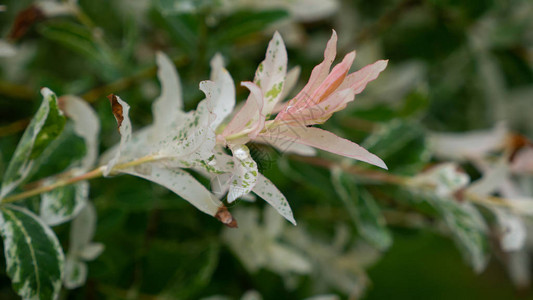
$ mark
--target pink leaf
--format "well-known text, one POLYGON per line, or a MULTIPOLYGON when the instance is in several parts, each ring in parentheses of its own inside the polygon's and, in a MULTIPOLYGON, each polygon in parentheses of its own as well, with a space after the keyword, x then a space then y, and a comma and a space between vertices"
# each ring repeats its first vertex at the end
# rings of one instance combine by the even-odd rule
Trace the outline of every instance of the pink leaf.
POLYGON ((242 82, 241 85, 245 86, 250 90, 251 94, 244 105, 239 111, 233 118, 228 125, 223 131, 222 136, 227 137, 241 132, 246 128, 250 128, 253 133, 257 132, 261 130, 265 120, 265 116, 261 117, 261 113, 263 105, 263 100, 260 89, 258 86, 251 82, 242 82), (259 121, 259 124, 256 123, 259 121))
MULTIPOLYGON (((324 52, 324 58, 323 62, 318 65, 314 67, 308 82, 304 88, 291 100, 287 103, 286 108, 290 108, 300 102, 307 102, 308 99, 322 83, 328 76, 332 64, 335 58, 336 54, 337 34, 333 29, 332 35, 330 39, 327 44, 326 48, 324 52)), ((282 118, 285 113, 286 109, 279 112, 277 119, 278 118, 282 118)))
POLYGON ((277 137, 280 139, 310 146, 340 155, 352 158, 372 164, 382 168, 387 169, 385 163, 378 157, 355 143, 343 138, 339 137, 332 133, 318 128, 301 126, 279 125, 277 129, 277 137))
POLYGON ((339 88, 341 90, 347 88, 353 89, 355 94, 361 93, 369 82, 374 80, 378 77, 379 73, 383 71, 386 67, 388 63, 388 60, 380 60, 370 65, 368 65, 358 71, 349 74, 339 88))
POLYGON ((342 84, 345 79, 348 72, 355 58, 355 52, 353 51, 346 55, 342 62, 336 65, 328 76, 311 96, 314 103, 320 103, 323 99, 329 95, 334 91, 342 84))

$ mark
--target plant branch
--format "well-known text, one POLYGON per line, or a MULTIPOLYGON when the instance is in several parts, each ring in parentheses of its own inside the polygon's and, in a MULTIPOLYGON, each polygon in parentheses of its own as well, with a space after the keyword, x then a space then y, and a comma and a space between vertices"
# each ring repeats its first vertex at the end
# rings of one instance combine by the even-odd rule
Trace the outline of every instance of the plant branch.
MULTIPOLYGON (((408 187, 412 177, 400 176, 385 172, 376 170, 372 170, 352 165, 344 165, 337 162, 328 160, 318 157, 311 157, 295 155, 291 155, 290 158, 294 160, 303 162, 328 169, 338 168, 347 173, 382 183, 385 183, 408 187)), ((515 205, 511 199, 493 196, 479 195, 466 191, 458 197, 458 202, 461 199, 465 199, 476 204, 486 206, 496 206, 509 209, 512 209, 519 213, 521 208, 515 205)), ((434 187, 418 187, 421 188, 430 188, 434 191, 434 187)), ((531 209, 533 210, 533 204, 531 209)))
POLYGON ((27 86, 6 81, 0 80, 0 94, 10 98, 18 99, 23 100, 32 100, 37 94, 35 91, 27 86))
POLYGON ((0 126, 0 137, 7 136, 18 132, 24 130, 29 123, 31 119, 29 118, 26 118, 19 120, 12 123, 4 126, 0 126))
POLYGON ((313 157, 294 155, 290 155, 290 158, 297 161, 303 162, 328 169, 339 168, 343 171, 350 174, 385 183, 400 185, 405 185, 409 179, 408 177, 397 176, 393 174, 380 171, 372 170, 352 165, 346 165, 340 164, 334 161, 328 160, 318 157, 313 157))
MULTIPOLYGON (((60 179, 53 183, 49 185, 43 186, 37 186, 34 184, 30 184, 30 186, 36 186, 36 187, 21 193, 10 196, 5 198, 0 201, 2 204, 15 202, 37 195, 54 190, 54 189, 72 184, 82 181, 102 177, 106 166, 101 166, 81 175, 69 178, 60 179)), ((136 160, 121 164, 118 164, 114 166, 111 173, 114 171, 116 171, 139 165, 145 163, 155 161, 161 159, 160 157, 149 155, 136 160)), ((61 178, 63 173, 54 177, 61 178)))

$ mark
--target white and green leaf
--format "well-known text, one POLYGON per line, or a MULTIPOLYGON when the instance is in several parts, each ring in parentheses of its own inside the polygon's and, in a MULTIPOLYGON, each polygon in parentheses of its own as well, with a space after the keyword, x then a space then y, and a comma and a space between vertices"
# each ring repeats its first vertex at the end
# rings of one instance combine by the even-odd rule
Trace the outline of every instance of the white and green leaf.
POLYGON ((229 193, 227 198, 229 203, 231 203, 237 199, 249 193, 253 189, 257 182, 258 176, 258 168, 256 163, 251 156, 248 148, 244 145, 237 145, 231 149, 233 154, 234 166, 230 183, 229 193))
POLYGON ((53 140, 57 138, 64 128, 65 122, 65 118, 63 113, 59 108, 57 98, 55 94, 47 88, 43 88, 41 91, 43 98, 41 105, 28 126, 23 135, 8 166, 7 170, 3 177, 2 188, 0 194, 0 198, 4 197, 12 191, 25 180, 34 166, 36 160, 50 144, 53 140))
POLYGON ((67 289, 74 289, 80 287, 84 285, 87 279, 88 270, 86 262, 80 260, 73 256, 68 253, 65 262, 65 277, 62 281, 67 289))
POLYGON ((89 191, 89 181, 83 181, 73 185, 71 185, 55 189, 41 195, 40 212, 40 216, 45 223, 51 226, 54 226, 68 221, 75 217, 87 203, 89 191))
POLYGON ((176 124, 175 128, 172 128, 165 138, 158 143, 156 152, 158 156, 170 158, 179 158, 180 160, 192 162, 198 160, 205 160, 212 156, 215 145, 215 132, 209 128, 213 117, 208 108, 208 102, 205 100, 198 104, 197 109, 193 112, 188 113, 185 119, 180 124, 176 124))
POLYGON ((104 249, 102 244, 92 242, 96 225, 96 211, 92 203, 89 202, 74 220, 71 224, 69 250, 65 264, 65 275, 63 280, 66 287, 70 289, 76 288, 82 286, 86 280, 88 271, 85 261, 93 260, 101 254, 104 249))
POLYGON ((0 210, 0 233, 4 241, 4 249, 7 267, 7 273, 11 279, 14 290, 24 299, 57 299, 61 286, 61 279, 63 274, 64 254, 57 238, 52 230, 35 215, 26 209, 11 205, 4 205, 0 210))
POLYGON ((287 61, 287 55, 285 46, 283 40, 277 31, 269 43, 265 59, 259 65, 256 71, 254 81, 255 84, 260 87, 264 98, 264 104, 262 110, 262 115, 269 115, 281 98, 286 75, 287 61))
POLYGON ((125 169, 121 171, 128 174, 140 177, 161 185, 172 191, 193 205, 201 211, 212 216, 215 216, 222 205, 222 203, 191 175, 183 170, 175 168, 171 169, 159 162, 150 162, 138 166, 125 169))
MULTIPOLYGON (((96 161, 98 153, 98 137, 100 129, 100 123, 97 114, 87 102, 80 98, 75 96, 63 96, 59 100, 65 113, 73 123, 75 133, 84 140, 85 146, 85 154, 83 158, 71 164, 70 169, 74 176, 82 174, 92 168, 96 161)), ((64 187, 42 194, 41 198, 40 213, 41 218, 49 225, 55 225, 63 223, 70 220, 77 215, 87 202, 89 191, 89 185, 88 181, 83 181, 73 185, 64 187)))
POLYGON ((285 197, 277 188, 273 183, 261 174, 258 174, 257 181, 252 191, 268 203, 283 217, 294 225, 296 225, 296 222, 289 204, 285 197))

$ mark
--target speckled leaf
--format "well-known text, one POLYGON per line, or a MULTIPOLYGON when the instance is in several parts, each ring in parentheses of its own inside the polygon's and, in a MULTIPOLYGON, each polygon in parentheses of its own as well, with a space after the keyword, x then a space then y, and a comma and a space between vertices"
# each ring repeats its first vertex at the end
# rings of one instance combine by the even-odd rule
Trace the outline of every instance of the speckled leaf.
POLYGON ((262 115, 269 115, 278 102, 279 102, 285 80, 287 64, 287 54, 283 40, 278 32, 276 32, 273 37, 268 46, 265 59, 259 65, 255 74, 254 83, 261 88, 262 93, 264 96, 264 105, 262 109, 262 115))
POLYGON ((233 154, 234 166, 233 175, 230 183, 230 187, 227 199, 229 203, 233 202, 234 200, 247 194, 253 189, 257 181, 258 175, 258 170, 257 165, 250 155, 249 149, 244 145, 238 145, 231 149, 233 154))
POLYGON ((185 120, 181 122, 159 143, 157 151, 158 155, 162 156, 179 158, 184 161, 205 160, 211 156, 215 145, 215 135, 214 131, 210 129, 210 123, 213 117, 208 108, 208 102, 205 100, 198 104, 196 111, 187 114, 185 120))
POLYGON ((65 124, 65 118, 62 111, 59 108, 56 95, 47 88, 43 88, 41 92, 43 99, 42 103, 23 135, 8 166, 6 173, 4 174, 0 198, 2 198, 15 189, 29 174, 33 166, 35 161, 52 141, 59 136, 63 129, 65 124))
POLYGON ((24 299, 57 299, 60 290, 64 258, 62 249, 53 231, 32 213, 23 208, 7 204, 0 209, 0 232, 4 240, 4 248, 8 274, 11 279, 14 290, 24 299))
POLYGON ((257 182, 253 188, 253 192, 263 199, 268 203, 282 216, 290 222, 296 226, 296 223, 292 211, 286 198, 277 188, 273 183, 261 174, 258 174, 257 182))
POLYGON ((385 250, 391 246, 392 242, 392 236, 386 227, 385 220, 378 205, 367 191, 361 188, 356 190, 355 181, 350 179, 350 177, 338 170, 334 170, 332 176, 332 181, 335 187, 336 191, 354 222, 360 235, 371 244, 381 250, 385 250))
POLYGON ((214 216, 230 227, 234 220, 217 197, 210 192, 190 174, 180 169, 174 168, 170 169, 160 162, 152 162, 122 170, 121 172, 140 177, 161 185, 172 191, 193 205, 201 211, 212 216, 214 216))

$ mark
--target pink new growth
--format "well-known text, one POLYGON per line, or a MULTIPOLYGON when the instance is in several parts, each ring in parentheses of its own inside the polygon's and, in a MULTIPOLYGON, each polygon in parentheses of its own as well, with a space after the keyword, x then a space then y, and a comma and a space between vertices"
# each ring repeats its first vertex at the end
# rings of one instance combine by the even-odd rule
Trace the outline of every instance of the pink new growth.
POLYGON ((353 101, 356 94, 361 93, 369 82, 377 78, 380 72, 386 68, 387 64, 387 60, 381 60, 369 65, 358 71, 348 74, 348 72, 356 56, 355 51, 348 53, 341 62, 330 71, 331 66, 336 56, 336 50, 337 36, 334 30, 332 36, 328 42, 324 54, 324 61, 315 67, 312 72, 309 80, 305 87, 292 99, 288 101, 274 120, 289 122, 303 122, 307 125, 320 124, 325 122, 333 113, 345 108, 348 102, 353 101))
POLYGON ((281 91, 286 72, 286 51, 280 36, 276 33, 269 45, 265 59, 259 66, 254 83, 248 82, 242 84, 252 91, 250 95, 242 109, 237 113, 218 139, 230 145, 241 144, 253 140, 260 142, 269 142, 279 145, 283 141, 310 146, 344 156, 360 160, 387 169, 386 165, 381 159, 355 143, 337 136, 330 132, 321 129, 307 126, 324 123, 333 113, 344 109, 348 103, 354 100, 356 94, 361 93, 369 82, 377 78, 380 72, 386 68, 387 60, 380 60, 356 72, 348 74, 350 68, 355 58, 355 51, 348 53, 341 62, 330 70, 336 55, 337 34, 333 31, 332 36, 328 42, 324 54, 324 61, 314 68, 307 84, 296 96, 285 104, 274 120, 264 121, 272 112, 279 99, 278 93, 273 93, 275 85, 271 84, 265 87, 264 82, 277 82, 279 86, 277 92, 281 91), (263 68, 270 71, 263 72, 263 68))

